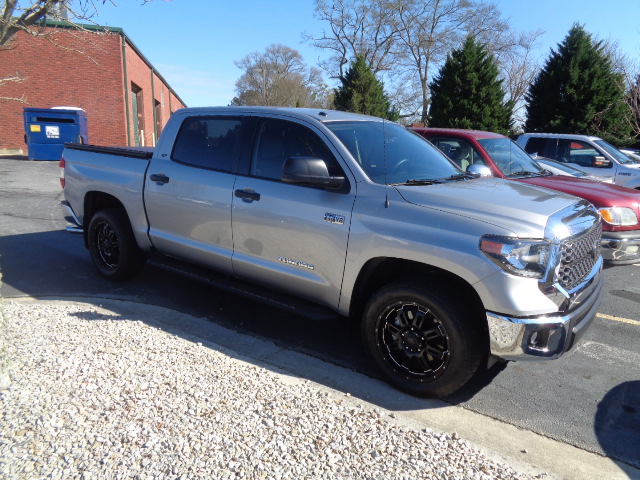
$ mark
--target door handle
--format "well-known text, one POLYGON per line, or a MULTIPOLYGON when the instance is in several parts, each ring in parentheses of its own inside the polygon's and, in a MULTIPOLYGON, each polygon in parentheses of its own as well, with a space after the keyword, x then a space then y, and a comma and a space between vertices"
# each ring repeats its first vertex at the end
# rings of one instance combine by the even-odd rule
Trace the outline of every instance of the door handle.
POLYGON ((150 176, 150 180, 155 182, 164 183, 169 183, 169 177, 163 174, 151 174, 150 176))
POLYGON ((260 194, 250 189, 237 189, 234 191, 234 195, 239 198, 243 199, 243 201, 259 201, 260 199, 260 194))

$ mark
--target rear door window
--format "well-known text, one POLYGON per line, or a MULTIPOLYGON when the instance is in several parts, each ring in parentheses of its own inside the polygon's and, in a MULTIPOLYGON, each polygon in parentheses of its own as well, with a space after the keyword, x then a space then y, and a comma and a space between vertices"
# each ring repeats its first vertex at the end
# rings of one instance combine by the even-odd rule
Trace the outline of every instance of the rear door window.
POLYGON ((593 165, 594 157, 601 155, 600 152, 589 143, 577 140, 567 140, 561 139, 558 141, 557 154, 558 160, 562 162, 574 164, 585 167, 592 167, 593 165))
POLYGON ((172 155, 174 161, 197 167, 225 171, 231 171, 234 160, 237 154, 238 144, 242 122, 241 118, 221 117, 201 117, 197 116, 185 119, 177 136, 172 155))
POLYGON ((524 148, 526 152, 532 155, 544 156, 547 155, 545 147, 547 142, 545 138, 529 138, 524 148))

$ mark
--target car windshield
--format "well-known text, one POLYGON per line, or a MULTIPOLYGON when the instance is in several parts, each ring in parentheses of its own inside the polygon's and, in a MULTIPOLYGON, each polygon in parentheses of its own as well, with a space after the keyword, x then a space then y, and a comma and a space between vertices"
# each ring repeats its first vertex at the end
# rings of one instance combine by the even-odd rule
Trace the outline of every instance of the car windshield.
POLYGON ((635 161, 604 140, 595 140, 594 143, 596 144, 614 158, 618 162, 622 164, 629 163, 636 163, 635 161))
POLYGON ((627 151, 628 152, 622 152, 628 157, 634 161, 636 163, 640 163, 640 154, 627 151))
POLYGON ((501 172, 507 177, 515 177, 539 175, 545 175, 545 170, 541 167, 523 150, 511 140, 507 138, 491 138, 487 139, 478 139, 478 141, 490 157, 501 172))
POLYGON ((341 121, 339 122, 327 122, 326 126, 335 134, 372 181, 381 184, 398 184, 421 185, 473 178, 456 167, 449 159, 430 143, 418 135, 394 123, 375 121, 341 121))

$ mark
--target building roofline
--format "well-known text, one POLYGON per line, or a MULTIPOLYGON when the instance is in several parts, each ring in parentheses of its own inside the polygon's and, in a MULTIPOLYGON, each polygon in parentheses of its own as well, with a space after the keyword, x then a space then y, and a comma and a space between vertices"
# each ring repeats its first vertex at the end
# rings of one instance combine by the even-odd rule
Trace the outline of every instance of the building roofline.
POLYGON ((186 106, 186 104, 170 85, 169 83, 146 57, 131 39, 124 31, 124 29, 117 27, 105 26, 94 24, 77 23, 69 21, 60 21, 48 19, 37 23, 44 26, 53 28, 76 29, 80 29, 98 33, 111 33, 120 35, 133 49, 140 57, 167 87, 172 94, 180 101, 180 103, 186 106))

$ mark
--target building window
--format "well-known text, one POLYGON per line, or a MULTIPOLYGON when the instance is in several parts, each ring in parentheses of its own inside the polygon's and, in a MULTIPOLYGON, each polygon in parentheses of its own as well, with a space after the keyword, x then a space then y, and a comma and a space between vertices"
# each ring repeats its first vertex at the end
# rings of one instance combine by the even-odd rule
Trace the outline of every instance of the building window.
POLYGON ((132 82, 131 87, 132 110, 134 129, 134 145, 139 146, 145 146, 144 135, 144 121, 143 96, 142 89, 132 82))
POLYGON ((159 138, 160 134, 162 130, 162 109, 161 104, 158 100, 154 100, 155 126, 155 141, 157 142, 159 138))

